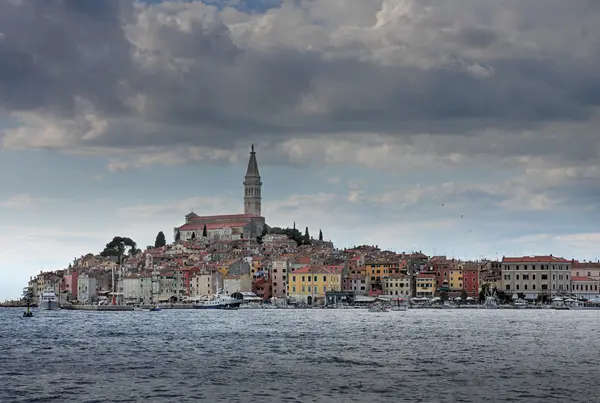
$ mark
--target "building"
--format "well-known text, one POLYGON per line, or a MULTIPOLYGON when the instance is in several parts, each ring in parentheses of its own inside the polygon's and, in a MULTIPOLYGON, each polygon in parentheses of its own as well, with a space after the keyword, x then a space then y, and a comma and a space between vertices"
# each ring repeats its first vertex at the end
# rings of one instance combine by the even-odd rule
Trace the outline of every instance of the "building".
POLYGON ((193 275, 190 282, 191 288, 191 298, 198 298, 204 296, 210 297, 216 294, 220 286, 220 282, 221 274, 217 271, 202 271, 193 275))
POLYGON ((404 296, 409 297, 412 295, 411 285, 411 281, 410 276, 403 274, 392 274, 382 278, 382 295, 404 296))
POLYGON ((272 289, 272 296, 275 298, 287 298, 287 286, 288 274, 291 268, 290 264, 288 260, 276 260, 271 262, 269 274, 269 278, 271 279, 272 289))
POLYGON ((341 280, 343 268, 335 266, 306 266, 288 274, 288 296, 294 299, 311 305, 315 302, 324 301, 327 291, 341 291, 341 280))
POLYGON ((78 277, 77 282, 77 286, 78 290, 77 292, 78 298, 78 302, 84 304, 91 304, 96 301, 97 289, 98 286, 96 278, 88 275, 89 274, 83 274, 78 277))
POLYGON ((389 275, 396 274, 400 274, 400 262, 397 260, 385 260, 381 261, 370 261, 365 263, 365 267, 366 273, 369 278, 372 290, 382 290, 382 278, 389 275))
POLYGON ((140 278, 136 275, 124 277, 123 280, 123 298, 126 303, 132 303, 130 304, 140 303, 144 302, 142 291, 142 287, 140 278))
POLYGON ((261 216, 262 186, 254 145, 252 145, 250 156, 244 182, 244 214, 237 214, 206 216, 201 216, 192 211, 185 216, 185 224, 174 228, 174 240, 183 240, 196 239, 202 237, 206 227, 206 237, 212 241, 227 241, 254 238, 261 235, 265 226, 265 218, 261 216))
POLYGON ((571 277, 589 277, 600 281, 600 262, 586 262, 572 261, 571 270, 571 277))
POLYGON ((434 296, 436 289, 436 274, 431 272, 421 272, 416 277, 416 296, 419 297, 431 298, 434 296))
POLYGON ((464 265, 463 272, 463 290, 466 291, 468 296, 474 298, 478 297, 479 291, 479 264, 468 263, 464 265))
POLYGON ((230 295, 235 293, 244 292, 252 292, 252 280, 250 274, 236 275, 230 274, 223 277, 223 293, 230 295))
POLYGON ((597 298, 599 294, 599 288, 600 280, 589 277, 579 276, 574 276, 571 280, 571 294, 575 295, 579 299, 588 299, 586 300, 597 298))
POLYGON ((543 256, 503 257, 502 262, 502 290, 513 295, 524 294, 526 299, 537 299, 540 294, 545 294, 549 296, 553 296, 570 294, 571 278, 571 261, 550 255, 543 256))

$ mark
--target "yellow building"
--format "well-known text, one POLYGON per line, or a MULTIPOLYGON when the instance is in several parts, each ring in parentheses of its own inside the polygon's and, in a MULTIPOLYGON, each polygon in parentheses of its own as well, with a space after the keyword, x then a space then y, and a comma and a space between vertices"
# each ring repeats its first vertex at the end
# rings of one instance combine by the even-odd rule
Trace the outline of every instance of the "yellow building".
POLYGON ((407 296, 411 296, 411 284, 410 277, 406 275, 402 274, 392 274, 382 278, 382 295, 407 296))
POLYGON ((463 268, 462 263, 453 268, 450 268, 449 285, 450 290, 454 291, 459 290, 463 290, 463 268))
POLYGON ((436 289, 436 278, 434 273, 421 273, 417 275, 416 282, 416 297, 422 297, 431 298, 434 296, 436 289))
POLYGON ((296 270, 288 274, 288 286, 287 290, 288 296, 298 301, 304 302, 310 305, 318 301, 324 301, 327 291, 341 291, 341 286, 342 268, 337 266, 307 266, 296 270))
POLYGON ((369 278, 371 285, 372 289, 378 290, 382 290, 382 285, 381 281, 383 277, 391 275, 400 273, 400 261, 385 260, 383 261, 371 261, 365 263, 365 268, 366 274, 369 278))

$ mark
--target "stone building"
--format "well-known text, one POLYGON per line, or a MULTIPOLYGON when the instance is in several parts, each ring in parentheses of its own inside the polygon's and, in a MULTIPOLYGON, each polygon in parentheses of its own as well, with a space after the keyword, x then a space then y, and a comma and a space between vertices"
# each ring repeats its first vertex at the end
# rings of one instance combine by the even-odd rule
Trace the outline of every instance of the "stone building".
POLYGON ((185 240, 202 237, 205 226, 207 238, 212 241, 229 241, 243 239, 255 238, 262 234, 265 223, 265 218, 261 216, 262 184, 259 172, 254 145, 252 145, 250 156, 244 182, 244 214, 238 214, 219 215, 209 216, 201 216, 192 211, 185 216, 185 224, 179 227, 174 228, 174 236, 176 240, 179 233, 179 239, 185 240))

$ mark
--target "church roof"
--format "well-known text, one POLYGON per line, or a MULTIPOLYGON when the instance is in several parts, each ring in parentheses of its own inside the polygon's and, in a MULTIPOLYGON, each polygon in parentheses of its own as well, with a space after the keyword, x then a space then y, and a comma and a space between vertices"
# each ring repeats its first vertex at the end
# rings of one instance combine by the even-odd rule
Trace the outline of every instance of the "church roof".
POLYGON ((193 223, 185 224, 177 229, 181 231, 198 230, 202 230, 206 224, 207 230, 211 230, 225 228, 230 228, 243 227, 249 224, 246 220, 245 222, 221 223, 207 223, 205 224, 201 223, 197 224, 193 223))
POLYGON ((256 157, 256 153, 254 150, 254 146, 253 144, 251 150, 246 175, 246 177, 260 177, 257 160, 256 157))

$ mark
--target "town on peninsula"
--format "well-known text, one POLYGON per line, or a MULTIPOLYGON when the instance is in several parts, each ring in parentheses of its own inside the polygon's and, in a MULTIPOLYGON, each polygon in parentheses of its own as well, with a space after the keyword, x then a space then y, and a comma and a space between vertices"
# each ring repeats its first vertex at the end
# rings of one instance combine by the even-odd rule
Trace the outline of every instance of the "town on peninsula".
MULTIPOLYGON (((465 261, 439 256, 428 256, 420 251, 398 253, 367 245, 338 250, 331 241, 326 241, 320 228, 317 237, 310 236, 309 229, 298 230, 295 223, 289 228, 270 227, 261 213, 262 185, 255 149, 252 145, 244 182, 244 214, 202 216, 193 211, 186 214, 184 223, 173 230, 173 242, 169 244, 163 231, 158 233, 155 243, 142 251, 130 237, 114 237, 99 254, 89 253, 73 260, 62 270, 43 272, 31 278, 27 287, 35 304, 47 289, 55 293, 60 307, 128 307, 150 305, 185 308, 199 301, 213 299, 220 294, 236 296, 255 307, 331 307, 368 306, 399 300, 406 301, 410 307, 482 307, 493 298, 498 307, 560 307, 566 309, 577 306, 594 309, 600 307, 600 263, 561 258, 553 255, 508 257, 496 260, 465 261)), ((4 305, 16 305, 15 301, 7 301, 4 305)))

